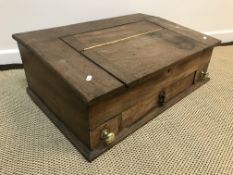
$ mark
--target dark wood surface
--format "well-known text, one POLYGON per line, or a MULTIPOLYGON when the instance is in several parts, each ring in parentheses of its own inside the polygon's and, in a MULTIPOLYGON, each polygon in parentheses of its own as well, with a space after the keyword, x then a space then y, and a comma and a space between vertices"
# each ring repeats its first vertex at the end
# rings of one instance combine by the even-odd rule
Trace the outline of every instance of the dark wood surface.
POLYGON ((73 81, 70 83, 83 98, 83 99, 89 102, 95 101, 115 94, 117 90, 126 90, 126 87, 133 86, 148 79, 153 78, 157 72, 170 65, 187 58, 191 55, 213 46, 219 44, 219 40, 213 38, 208 36, 207 40, 202 39, 204 35, 200 33, 160 18, 142 14, 135 14, 126 16, 84 23, 44 30, 23 33, 12 35, 16 40, 29 49, 41 56, 41 59, 50 64, 52 68, 59 73, 61 77, 65 77, 66 81, 73 81), (73 50, 79 51, 86 47, 90 47, 94 45, 109 41, 125 38, 146 32, 150 32, 154 30, 156 32, 149 33, 120 42, 89 50, 82 52, 76 52, 73 50), (82 82, 86 76, 92 73, 94 77, 91 83, 82 82), (78 60, 77 63, 72 60, 78 60), (72 68, 76 71, 71 70, 72 68))
MULTIPOLYGON (((198 69, 204 65, 208 65, 210 58, 208 55, 201 53, 203 54, 194 55, 191 60, 189 60, 183 63, 177 64, 166 69, 166 70, 162 71, 158 74, 157 74, 155 78, 142 84, 132 88, 113 97, 99 102, 91 105, 90 110, 90 129, 93 129, 97 127, 101 124, 108 120, 117 115, 121 112, 129 108, 146 99, 156 95, 164 88, 169 86, 174 83, 196 71, 201 72, 198 69)), ((212 51, 208 50, 203 53, 208 53, 212 51)), ((200 79, 200 75, 195 78, 200 79)))
POLYGON ((54 72, 53 69, 50 69, 47 64, 44 64, 39 57, 27 49, 23 46, 19 44, 20 51, 28 84, 28 85, 33 91, 36 95, 40 97, 44 104, 48 106, 48 108, 54 112, 60 120, 62 120, 64 124, 68 126, 73 133, 86 145, 90 145, 89 126, 88 117, 88 108, 86 104, 82 100, 78 93, 73 90, 69 84, 60 77, 58 73, 54 72))
POLYGON ((174 98, 166 103, 163 107, 159 108, 155 108, 145 115, 145 116, 128 127, 125 128, 119 132, 114 143, 108 146, 100 145, 95 149, 93 151, 80 141, 80 140, 73 132, 70 128, 65 125, 63 121, 59 119, 59 118, 54 112, 50 110, 46 104, 29 88, 27 90, 28 93, 32 99, 40 108, 50 119, 54 124, 64 135, 79 151, 89 162, 93 161, 96 158, 101 154, 108 150, 116 144, 134 132, 139 128, 160 114, 168 108, 172 106, 189 94, 204 84, 208 81, 209 81, 209 77, 204 81, 202 81, 197 83, 189 88, 188 88, 179 94, 174 98))
POLYGON ((71 142, 80 152, 82 154, 90 161, 92 157, 91 156, 91 150, 82 142, 78 136, 74 134, 74 133, 70 128, 70 127, 65 124, 64 121, 59 118, 44 102, 35 92, 28 87, 27 90, 28 95, 30 96, 33 101, 49 118, 53 123, 62 133, 65 137, 71 141, 71 142))
POLYGON ((171 65, 176 64, 183 61, 187 58, 208 48, 202 44, 196 41, 185 36, 180 35, 171 31, 163 29, 158 31, 143 35, 137 37, 113 44, 84 51, 84 54, 87 56, 97 64, 110 72, 116 77, 126 84, 127 87, 131 87, 151 78, 158 72, 171 65))
POLYGON ((104 45, 105 43, 117 41, 126 38, 141 34, 161 30, 163 29, 159 26, 150 22, 144 21, 139 21, 141 22, 136 22, 118 26, 95 31, 82 33, 61 38, 65 41, 77 49, 77 50, 82 51, 86 49, 90 49, 92 47, 99 45, 104 45))
POLYGON ((109 92, 113 93, 117 90, 127 88, 121 82, 114 78, 109 74, 98 66, 87 59, 79 53, 60 40, 53 40, 51 41, 31 44, 31 47, 35 48, 35 50, 39 57, 63 78, 73 89, 79 93, 83 100, 87 103, 100 96, 104 95, 106 96, 109 92), (85 81, 88 75, 92 75, 92 81, 85 81))
POLYGON ((31 97, 42 109, 47 115, 51 115, 56 124, 89 161, 93 159, 153 118, 186 95, 207 81, 201 78, 202 71, 207 71, 212 52, 213 46, 219 44, 219 40, 207 36, 161 18, 139 14, 120 17, 50 29, 13 35, 18 42, 21 56, 24 66, 31 97), (116 140, 108 147, 101 138, 101 132, 106 128, 116 134, 116 140), (165 95, 164 102, 158 103, 161 92, 165 95))

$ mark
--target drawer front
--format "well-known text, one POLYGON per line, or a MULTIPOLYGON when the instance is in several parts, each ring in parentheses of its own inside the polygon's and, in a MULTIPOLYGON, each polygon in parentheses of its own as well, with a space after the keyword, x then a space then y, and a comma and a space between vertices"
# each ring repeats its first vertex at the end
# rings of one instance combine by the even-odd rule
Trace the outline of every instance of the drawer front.
MULTIPOLYGON (((185 62, 173 65, 165 69, 157 74, 153 79, 146 81, 139 85, 130 89, 105 100, 100 101, 97 103, 91 105, 89 113, 90 119, 90 129, 92 130, 96 128, 107 121, 115 116, 119 115, 123 111, 125 111, 134 106, 147 99, 153 98, 157 97, 162 88, 166 87, 180 80, 184 80, 184 78, 197 71, 202 71, 204 65, 208 65, 210 60, 210 56, 211 50, 208 50, 194 56, 192 59, 188 59, 185 62)), ((200 74, 196 73, 196 79, 198 80, 200 74)))
POLYGON ((161 93, 162 95, 164 100, 164 104, 165 103, 186 89, 192 86, 195 74, 195 72, 186 77, 164 88, 161 87, 160 91, 159 91, 154 95, 149 98, 147 98, 136 105, 130 108, 123 112, 122 113, 122 118, 121 127, 123 128, 131 126, 131 125, 139 120, 148 113, 152 110, 157 107, 161 107, 161 102, 159 102, 161 98, 161 93))
POLYGON ((164 94, 164 104, 182 92, 190 87, 191 87, 194 82, 195 72, 194 72, 183 78, 175 82, 163 87, 161 85, 161 88, 154 92, 154 94, 149 97, 146 97, 135 105, 125 110, 118 115, 114 117, 90 132, 90 145, 91 149, 94 149, 99 146, 103 145, 107 146, 104 139, 102 137, 101 139, 101 134, 107 129, 110 133, 114 133, 115 137, 117 138, 119 133, 121 133, 121 131, 129 129, 133 124, 141 119, 142 119, 149 113, 155 109, 162 108, 162 103, 161 105, 160 100, 161 92, 165 93, 164 94))
POLYGON ((206 50, 200 55, 196 58, 178 65, 173 66, 169 68, 164 72, 158 75, 155 80, 149 81, 137 87, 126 93, 120 94, 111 99, 101 102, 90 107, 90 113, 89 111, 90 121, 90 148, 94 149, 98 147, 102 147, 105 143, 104 139, 101 138, 101 133, 106 129, 115 134, 117 140, 112 143, 114 144, 123 136, 127 135, 127 133, 136 128, 138 128, 138 125, 143 125, 149 118, 153 118, 162 111, 167 108, 166 102, 172 103, 176 97, 184 91, 190 89, 197 83, 203 80, 200 73, 207 70, 212 50, 206 50), (159 98, 162 95, 164 101, 165 107, 162 107, 162 104, 159 98))

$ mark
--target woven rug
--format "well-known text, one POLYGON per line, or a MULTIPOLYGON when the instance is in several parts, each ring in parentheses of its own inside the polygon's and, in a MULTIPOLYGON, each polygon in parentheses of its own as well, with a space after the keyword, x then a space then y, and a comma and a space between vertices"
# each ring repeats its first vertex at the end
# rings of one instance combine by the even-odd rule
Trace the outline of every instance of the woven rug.
POLYGON ((0 71, 0 174, 86 174, 90 175, 105 174, 124 174, 122 175, 132 174, 233 174, 233 46, 216 47, 213 55, 209 70, 211 80, 206 84, 163 113, 120 143, 91 163, 88 163, 81 155, 50 121, 36 105, 31 100, 26 93, 25 89, 27 85, 24 72, 23 70, 0 71))

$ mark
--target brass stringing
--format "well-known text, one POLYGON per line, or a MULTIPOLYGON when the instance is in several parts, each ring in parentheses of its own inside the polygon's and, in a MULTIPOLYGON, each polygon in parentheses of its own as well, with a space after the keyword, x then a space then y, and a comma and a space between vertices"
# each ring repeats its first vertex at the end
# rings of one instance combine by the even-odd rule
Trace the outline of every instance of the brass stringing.
POLYGON ((108 42, 101 44, 96 45, 85 48, 84 47, 82 51, 84 51, 100 47, 113 44, 123 41, 137 37, 143 35, 151 33, 162 30, 163 29, 157 29, 155 30, 154 30, 138 34, 127 37, 120 39, 108 42))

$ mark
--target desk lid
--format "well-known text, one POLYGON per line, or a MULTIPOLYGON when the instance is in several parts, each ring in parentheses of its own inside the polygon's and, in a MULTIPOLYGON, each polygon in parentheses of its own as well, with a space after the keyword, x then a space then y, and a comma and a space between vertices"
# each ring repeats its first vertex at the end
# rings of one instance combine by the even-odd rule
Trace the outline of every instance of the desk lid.
POLYGON ((191 56, 199 53, 204 50, 219 44, 219 40, 213 38, 160 18, 141 14, 127 16, 85 23, 51 29, 20 34, 12 35, 15 39, 40 55, 41 59, 46 61, 63 76, 69 81, 71 85, 77 89, 83 97, 83 99, 89 102, 117 91, 130 88, 154 77, 159 72, 174 64, 176 64, 190 58, 191 56), (83 86, 88 80, 89 84, 83 86))

